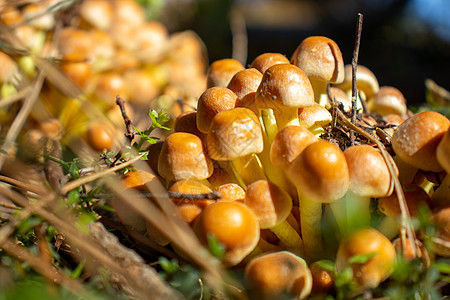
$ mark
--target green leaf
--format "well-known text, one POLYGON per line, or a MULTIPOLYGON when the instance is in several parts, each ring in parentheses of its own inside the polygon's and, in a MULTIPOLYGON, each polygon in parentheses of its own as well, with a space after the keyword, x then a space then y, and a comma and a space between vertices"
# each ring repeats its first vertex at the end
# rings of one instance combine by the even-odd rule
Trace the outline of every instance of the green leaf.
POLYGON ((372 258, 378 255, 378 253, 369 253, 367 254, 362 254, 356 255, 350 258, 348 262, 350 264, 363 264, 370 260, 372 258))
POLYGON ((83 262, 79 264, 78 265, 72 272, 71 271, 70 277, 74 279, 78 278, 80 277, 85 263, 83 262))
POLYGON ((168 260, 166 257, 159 257, 159 259, 158 260, 162 268, 166 273, 170 274, 174 274, 179 268, 178 261, 175 259, 168 260))
POLYGON ((226 249, 225 245, 218 241, 218 240, 214 235, 208 234, 207 239, 208 245, 209 251, 210 249, 211 254, 222 260, 224 258, 226 249))
POLYGON ((336 272, 336 268, 335 263, 329 260, 320 260, 315 262, 319 267, 327 271, 332 272, 336 272))

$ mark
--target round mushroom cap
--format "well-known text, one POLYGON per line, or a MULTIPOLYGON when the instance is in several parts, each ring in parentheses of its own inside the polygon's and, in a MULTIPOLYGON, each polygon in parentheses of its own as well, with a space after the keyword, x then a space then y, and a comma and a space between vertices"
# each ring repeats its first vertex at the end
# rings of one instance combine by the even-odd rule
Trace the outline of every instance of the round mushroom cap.
MULTIPOLYGON (((413 184, 403 186, 403 191, 405 199, 409 213, 412 217, 417 217, 419 213, 419 209, 422 207, 426 207, 429 209, 431 204, 430 197, 425 191, 424 189, 417 185, 413 184)), ((398 200, 397 194, 394 193, 387 197, 382 197, 378 199, 378 209, 384 214, 395 218, 401 215, 401 211, 398 200)))
POLYGON ((324 127, 332 121, 332 117, 330 112, 324 107, 318 103, 314 103, 312 106, 304 107, 298 109, 298 114, 299 122, 300 126, 302 126, 306 128, 310 128, 316 125, 317 126, 324 127))
POLYGON ((396 114, 401 116, 405 115, 407 111, 406 100, 404 96, 401 91, 394 87, 388 86, 383 86, 369 100, 368 105, 371 111, 375 112, 383 116, 391 114, 396 114))
POLYGON ((213 87, 215 86, 226 87, 229 83, 232 77, 239 71, 240 71, 246 68, 238 61, 230 58, 225 58, 227 59, 222 59, 214 61, 209 67, 207 73, 207 88, 213 87))
POLYGON ((446 171, 447 174, 450 174, 450 130, 447 130, 447 131, 438 145, 436 152, 437 159, 442 168, 446 171))
MULTIPOLYGON (((361 65, 357 65, 356 75, 357 89, 363 93, 366 100, 372 98, 375 93, 377 93, 380 88, 377 78, 371 70, 365 66, 361 65)), ((344 81, 339 84, 334 85, 344 91, 351 91, 352 87, 352 64, 348 64, 344 66, 344 81)))
POLYGON ((414 115, 400 124, 393 134, 391 142, 394 152, 406 163, 419 169, 427 171, 439 172, 443 170, 437 160, 436 150, 439 143, 450 126, 450 120, 443 115, 437 112, 430 111, 426 111, 414 115))
POLYGON ((318 262, 315 262, 310 265, 310 270, 312 275, 313 283, 312 290, 312 294, 319 295, 323 295, 327 294, 333 289, 334 285, 334 275, 330 271, 323 268, 322 268, 318 262))
POLYGON ((275 104, 291 107, 298 107, 311 106, 315 103, 314 98, 314 93, 310 81, 304 72, 296 66, 291 64, 277 64, 268 68, 264 74, 261 82, 256 92, 256 101, 266 106, 271 107, 275 104))
POLYGON ((306 74, 309 77, 319 80, 332 83, 341 83, 344 79, 344 66, 342 54, 336 42, 329 38, 321 36, 311 36, 302 41, 297 48, 291 58, 291 63, 302 69, 306 74))
POLYGON ((266 229, 274 227, 284 221, 290 213, 292 208, 292 199, 288 193, 276 185, 266 180, 259 180, 252 183, 248 186, 245 198, 244 203, 254 211, 259 221, 260 227, 262 229, 266 229))
POLYGON ((154 180, 155 176, 150 173, 146 171, 140 170, 136 170, 138 171, 132 171, 127 173, 123 175, 122 180, 122 181, 126 186, 128 188, 132 188, 137 190, 142 191, 146 190, 145 187, 146 184, 151 181, 154 180))
POLYGON ((252 111, 246 108, 236 108, 229 110, 220 112, 213 118, 207 140, 207 149, 212 159, 220 161, 230 160, 250 154, 260 153, 263 149, 263 139, 261 126, 257 117, 252 111))
POLYGON ((290 62, 288 58, 284 55, 279 53, 263 53, 258 56, 254 59, 250 65, 251 68, 255 68, 263 74, 270 67, 276 64, 289 64, 290 62))
POLYGON ((332 86, 334 87, 330 87, 330 96, 334 101, 335 99, 337 106, 342 105, 342 109, 344 112, 348 112, 352 110, 352 105, 351 100, 349 96, 345 91, 340 88, 336 87, 332 86))
POLYGON ((349 172, 344 153, 339 147, 332 143, 327 141, 321 140, 306 147, 292 163, 289 169, 290 178, 296 186, 298 186, 302 193, 312 200, 323 203, 327 203, 337 201, 345 195, 349 186, 349 172))
POLYGON ((344 151, 349 171, 350 181, 349 191, 357 195, 364 197, 387 197, 392 193, 391 178, 388 167, 380 151, 369 145, 356 145, 348 148, 344 151))
POLYGON ((220 200, 221 201, 243 201, 245 198, 246 193, 244 189, 239 185, 235 183, 228 183, 220 185, 217 189, 217 192, 221 195, 220 200))
POLYGON ((260 234, 260 229, 258 221, 253 211, 245 205, 236 201, 231 202, 225 201, 218 201, 206 207, 198 217, 194 223, 194 231, 202 243, 208 245, 208 236, 212 236, 216 238, 218 242, 222 243, 226 247, 225 254, 224 263, 231 266, 238 264, 241 261, 255 248, 259 240, 260 234))
POLYGON ((336 257, 336 267, 338 272, 340 272, 350 265, 353 271, 353 277, 363 290, 377 287, 383 281, 389 277, 393 269, 396 257, 396 251, 391 241, 378 231, 372 228, 363 228, 352 233, 348 236, 341 240, 336 257), (350 264, 349 260, 357 255, 365 255, 375 255, 363 263, 356 263, 350 264))
POLYGON ((237 99, 237 95, 232 91, 225 87, 212 87, 206 90, 200 97, 197 104, 197 116, 196 120, 197 124, 197 128, 204 133, 208 133, 210 128, 211 121, 217 113, 222 111, 229 110, 235 107, 237 99))
POLYGON ((270 158, 272 163, 278 168, 287 170, 291 164, 294 159, 302 152, 304 148, 312 143, 319 141, 310 131, 303 127, 299 126, 287 126, 281 130, 277 133, 271 146, 270 153, 270 158))
POLYGON ((233 76, 228 85, 227 88, 233 91, 237 96, 239 100, 243 98, 250 93, 255 92, 260 84, 263 76, 261 72, 254 68, 249 68, 238 72, 233 76))
POLYGON ((182 113, 176 117, 175 123, 174 126, 174 131, 177 132, 185 132, 193 134, 199 137, 202 141, 206 141, 206 134, 199 131, 197 127, 197 112, 195 111, 188 111, 183 113, 182 113))
MULTIPOLYGON (((440 209, 440 210, 433 214, 432 222, 436 228, 437 232, 437 237, 447 243, 450 241, 450 207, 440 209)), ((441 256, 446 257, 450 257, 450 249, 444 245, 438 242, 434 242, 434 249, 435 253, 441 256)))
POLYGON ((305 299, 310 295, 312 287, 312 278, 311 273, 305 261, 301 258, 287 251, 281 251, 277 252, 264 254, 253 259, 246 265, 244 272, 244 278, 254 296, 254 299, 283 299, 283 296, 287 296, 291 299, 305 299))
POLYGON ((193 179, 202 180, 211 176, 213 169, 212 161, 207 154, 199 137, 189 133, 180 132, 176 132, 169 135, 165 141, 161 150, 158 161, 158 171, 161 176, 167 180, 172 181, 176 181, 184 179, 193 179))

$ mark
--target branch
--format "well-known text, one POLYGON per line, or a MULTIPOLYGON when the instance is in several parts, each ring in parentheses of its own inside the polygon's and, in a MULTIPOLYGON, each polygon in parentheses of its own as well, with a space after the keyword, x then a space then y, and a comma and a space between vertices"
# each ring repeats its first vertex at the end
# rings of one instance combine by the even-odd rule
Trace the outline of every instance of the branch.
POLYGON ((133 125, 131 120, 128 116, 126 112, 125 105, 124 106, 125 102, 124 99, 119 96, 116 96, 116 103, 120 108, 122 115, 123 118, 126 126, 126 130, 125 137, 129 140, 130 144, 131 144, 134 138, 134 130, 133 125))

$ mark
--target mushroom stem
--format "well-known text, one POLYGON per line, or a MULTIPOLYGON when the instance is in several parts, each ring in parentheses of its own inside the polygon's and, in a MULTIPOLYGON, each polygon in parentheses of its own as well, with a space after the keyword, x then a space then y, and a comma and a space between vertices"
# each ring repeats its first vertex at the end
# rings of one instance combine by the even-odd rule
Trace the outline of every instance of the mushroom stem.
POLYGON ((407 163, 398 156, 400 155, 396 155, 394 158, 395 163, 398 169, 399 175, 399 180, 402 185, 413 183, 412 182, 418 170, 419 169, 407 163))
POLYGON ((253 154, 249 154, 251 155, 246 155, 232 160, 230 164, 235 170, 238 173, 235 175, 240 175, 242 180, 245 184, 243 187, 255 181, 262 179, 266 179, 264 172, 263 167, 260 160, 257 155, 253 154))
POLYGON ((393 217, 389 216, 384 216, 384 217, 379 224, 376 229, 389 239, 393 239, 395 237, 399 235, 400 231, 399 227, 399 223, 393 217))
POLYGON ((316 138, 320 138, 321 135, 325 133, 325 129, 321 126, 319 125, 314 125, 311 127, 307 129, 310 130, 316 138))
POLYGON ((280 130, 288 126, 300 126, 298 118, 298 107, 290 107, 278 105, 272 109, 275 117, 278 129, 280 130))
POLYGON ((321 257, 321 254, 323 250, 322 243, 321 221, 322 209, 322 204, 319 202, 310 199, 303 194, 300 189, 298 189, 300 214, 301 230, 303 240, 303 244, 305 255, 308 261, 314 261, 321 257))
POLYGON ((309 79, 314 92, 314 96, 315 102, 319 104, 324 107, 328 108, 330 106, 328 101, 327 90, 327 82, 320 80, 315 79, 310 77, 309 79))
POLYGON ((269 148, 278 132, 278 128, 277 125, 273 110, 269 108, 264 108, 266 109, 261 109, 261 115, 263 122, 265 130, 269 143, 269 148))
POLYGON ((352 193, 347 193, 343 198, 333 203, 330 203, 330 208, 335 218, 341 233, 344 236, 357 229, 361 229, 370 225, 370 220, 371 216, 370 211, 370 197, 364 197, 356 195, 352 193))
POLYGON ((446 174, 446 175, 444 179, 440 185, 434 192, 431 197, 431 201, 435 207, 443 207, 448 206, 448 203, 450 203, 450 174, 446 174))
POLYGON ((278 238, 283 245, 290 251, 302 257, 303 257, 304 253, 303 248, 303 242, 300 236, 290 224, 287 220, 285 220, 274 227, 270 228, 270 229, 278 238))

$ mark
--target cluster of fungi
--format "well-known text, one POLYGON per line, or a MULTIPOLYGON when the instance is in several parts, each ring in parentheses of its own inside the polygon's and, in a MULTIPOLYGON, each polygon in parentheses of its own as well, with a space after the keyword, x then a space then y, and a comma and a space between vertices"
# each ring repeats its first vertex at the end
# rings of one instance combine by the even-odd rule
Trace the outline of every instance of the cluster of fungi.
MULTIPOLYGON (((315 263, 323 258, 336 261, 337 271, 350 267, 360 293, 375 288, 390 277, 398 254, 410 259, 420 257, 426 263, 430 248, 423 247, 410 221, 422 211, 429 212, 437 233, 431 246, 434 254, 445 257, 450 256, 450 146, 449 119, 440 113, 429 111, 412 114, 400 90, 390 86, 379 86, 376 76, 366 67, 345 65, 338 45, 330 38, 319 36, 305 37, 290 58, 280 53, 265 53, 258 56, 246 67, 237 60, 229 58, 215 61, 207 67, 202 57, 202 43, 191 33, 170 34, 161 23, 145 21, 144 10, 133 1, 119 0, 110 1, 86 0, 77 8, 79 13, 55 31, 55 17, 48 14, 39 15, 39 11, 57 2, 49 0, 41 6, 33 3, 19 8, 8 7, 0 15, 2 24, 15 29, 16 43, 39 53, 51 53, 59 59, 57 70, 106 117, 103 121, 89 119, 79 103, 50 84, 44 86, 40 95, 42 105, 33 114, 23 138, 29 143, 44 136, 70 144, 72 135, 79 134, 94 151, 110 150, 123 143, 124 111, 136 123, 143 108, 153 107, 167 109, 173 118, 172 130, 158 142, 149 146, 148 164, 155 174, 142 170, 130 171, 121 177, 127 187, 143 190, 147 179, 156 176, 164 184, 180 218, 190 226, 200 242, 207 246, 212 236, 225 248, 223 263, 227 268, 242 268, 246 285, 255 299, 270 299, 284 294, 301 299, 314 295, 324 295, 333 291, 333 274, 315 263), (365 262, 352 263, 350 259, 359 255, 370 255, 365 262), (115 105, 117 95, 127 103, 126 109, 115 105), (370 218, 375 213, 381 216, 375 221, 370 218), (33 22, 24 22, 30 15, 33 22), (356 83, 357 94, 352 90, 356 83)), ((14 97, 21 83, 36 75, 37 70, 24 55, 17 61, 18 54, 0 52, 2 63, 2 97, 14 97)), ((116 203, 116 212, 126 225, 140 227, 138 213, 116 203)), ((170 240, 147 223, 142 229, 149 238, 162 246, 170 245, 170 240)))

